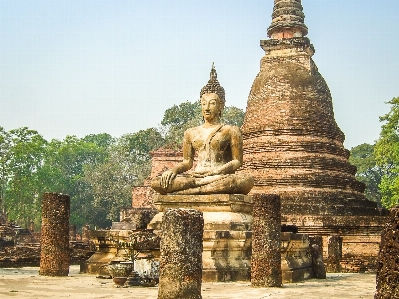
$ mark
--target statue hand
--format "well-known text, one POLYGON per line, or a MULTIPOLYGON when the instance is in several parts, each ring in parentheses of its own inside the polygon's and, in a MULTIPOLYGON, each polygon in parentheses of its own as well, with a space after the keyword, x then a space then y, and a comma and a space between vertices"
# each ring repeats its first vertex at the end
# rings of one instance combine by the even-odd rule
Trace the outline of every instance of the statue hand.
POLYGON ((172 183, 176 176, 176 175, 177 174, 170 170, 167 171, 166 171, 161 175, 161 179, 160 183, 161 187, 165 189, 169 187, 172 183))
POLYGON ((195 172, 191 175, 194 177, 198 178, 202 178, 215 175, 217 175, 220 173, 216 170, 211 170, 213 171, 209 171, 204 173, 195 173, 195 172))

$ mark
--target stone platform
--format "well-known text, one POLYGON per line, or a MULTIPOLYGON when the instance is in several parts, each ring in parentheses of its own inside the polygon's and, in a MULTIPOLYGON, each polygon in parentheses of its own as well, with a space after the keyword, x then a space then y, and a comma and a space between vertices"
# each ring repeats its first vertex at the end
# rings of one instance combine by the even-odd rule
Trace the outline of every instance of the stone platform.
POLYGON ((195 209, 203 212, 204 223, 203 252, 203 265, 202 278, 204 282, 250 280, 250 266, 252 231, 252 208, 253 204, 252 197, 244 195, 230 194, 214 194, 212 195, 156 195, 154 198, 154 204, 157 208, 159 212, 150 223, 148 227, 156 232, 161 230, 161 226, 163 214, 167 209, 180 208, 186 208, 195 209))

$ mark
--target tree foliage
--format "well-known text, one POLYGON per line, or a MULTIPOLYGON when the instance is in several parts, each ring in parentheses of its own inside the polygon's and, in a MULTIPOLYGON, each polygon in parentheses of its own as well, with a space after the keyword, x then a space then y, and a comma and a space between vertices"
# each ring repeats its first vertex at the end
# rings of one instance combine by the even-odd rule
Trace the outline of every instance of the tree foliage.
POLYGON ((383 171, 383 175, 381 180, 380 187, 382 197, 381 200, 384 207, 389 208, 395 205, 399 204, 399 97, 397 97, 388 102, 391 106, 390 112, 385 115, 380 117, 380 121, 384 123, 382 124, 380 136, 375 146, 375 156, 377 164, 383 171))
POLYGON ((374 145, 365 143, 355 147, 351 149, 351 154, 349 160, 349 162, 357 167, 356 177, 358 181, 362 182, 366 185, 365 194, 368 199, 376 202, 381 206, 381 194, 379 188, 379 184, 381 183, 382 171, 376 164, 374 153, 374 145))
POLYGON ((41 213, 40 188, 39 173, 42 166, 43 157, 45 153, 47 143, 41 135, 36 131, 24 127, 6 132, 2 127, 0 130, 0 144, 1 158, 0 162, 1 202, 7 211, 9 219, 17 219, 25 225, 29 225, 30 221, 35 221, 41 213))
POLYGON ((93 140, 87 142, 84 138, 80 139, 75 136, 67 136, 64 141, 52 140, 50 143, 43 161, 43 167, 40 173, 43 192, 48 192, 67 193, 71 198, 71 222, 76 225, 81 226, 89 223, 101 226, 102 222, 100 219, 105 218, 105 214, 100 209, 94 209, 93 204, 94 199, 90 185, 85 180, 85 169, 103 163, 107 157, 107 147, 102 147, 93 142, 93 140))
POLYGON ((164 116, 161 122, 161 130, 165 138, 165 145, 172 148, 176 148, 180 146, 182 142, 183 138, 184 131, 191 127, 197 126, 202 123, 202 118, 200 104, 198 100, 192 103, 187 101, 182 103, 179 106, 175 105, 165 111, 164 116))
POLYGON ((132 187, 143 183, 144 179, 149 176, 151 169, 151 160, 150 151, 159 148, 163 143, 163 139, 160 133, 154 128, 150 128, 133 134, 127 134, 118 139, 116 143, 108 149, 108 158, 103 163, 86 168, 85 175, 85 181, 91 185, 94 198, 94 208, 104 211, 106 220, 114 220, 118 219, 120 208, 131 206, 131 197, 132 187))
POLYGON ((239 108, 232 106, 226 106, 222 114, 222 117, 221 122, 223 123, 241 127, 243 123, 245 114, 243 110, 239 108))
MULTIPOLYGON (((27 226, 30 220, 40 226, 42 193, 47 192, 65 193, 71 197, 71 223, 80 227, 86 224, 99 227, 108 227, 112 221, 118 220, 120 208, 131 206, 131 187, 141 185, 151 172, 151 156, 150 152, 162 146, 177 147, 181 144, 184 131, 190 127, 202 124, 201 108, 198 101, 192 103, 186 102, 172 107, 166 110, 159 129, 151 128, 115 138, 106 133, 100 134, 91 134, 81 138, 74 136, 68 136, 63 140, 52 140, 48 143, 37 131, 21 128, 7 132, 0 126, 0 210, 3 206, 7 211, 9 218, 27 226)), ((243 120, 244 112, 240 109, 232 106, 225 108, 222 118, 222 122, 240 126, 243 120)))

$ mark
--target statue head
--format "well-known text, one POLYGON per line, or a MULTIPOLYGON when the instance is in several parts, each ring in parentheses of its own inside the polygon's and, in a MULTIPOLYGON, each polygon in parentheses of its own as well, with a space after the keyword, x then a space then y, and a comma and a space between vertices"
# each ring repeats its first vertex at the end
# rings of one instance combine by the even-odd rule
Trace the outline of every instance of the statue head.
POLYGON ((220 84, 217 79, 217 75, 216 70, 213 62, 212 67, 210 74, 210 78, 207 84, 201 89, 200 95, 201 99, 204 94, 215 94, 217 95, 220 102, 221 108, 221 110, 223 110, 225 105, 225 91, 223 87, 220 84))
POLYGON ((222 110, 223 110, 222 104, 218 95, 217 94, 212 92, 213 93, 204 93, 202 96, 200 101, 202 114, 203 116, 203 121, 205 122, 209 122, 215 124, 220 122, 222 110))

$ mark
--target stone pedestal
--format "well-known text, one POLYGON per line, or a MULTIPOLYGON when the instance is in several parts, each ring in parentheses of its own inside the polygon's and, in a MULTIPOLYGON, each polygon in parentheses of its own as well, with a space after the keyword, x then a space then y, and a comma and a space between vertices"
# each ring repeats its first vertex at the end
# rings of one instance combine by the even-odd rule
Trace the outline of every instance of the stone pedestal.
POLYGON ((153 219, 148 226, 149 229, 153 229, 160 234, 163 214, 168 209, 182 208, 195 209, 203 212, 204 225, 202 264, 203 268, 202 275, 203 282, 220 281, 250 280, 250 265, 252 233, 252 210, 253 202, 250 196, 231 194, 214 194, 212 195, 156 195, 154 198, 154 203, 159 212, 153 219))
POLYGON ((314 277, 314 273, 313 269, 311 253, 310 254, 309 238, 307 234, 301 234, 286 232, 281 232, 281 258, 282 278, 284 283, 293 282, 309 279, 314 277))

